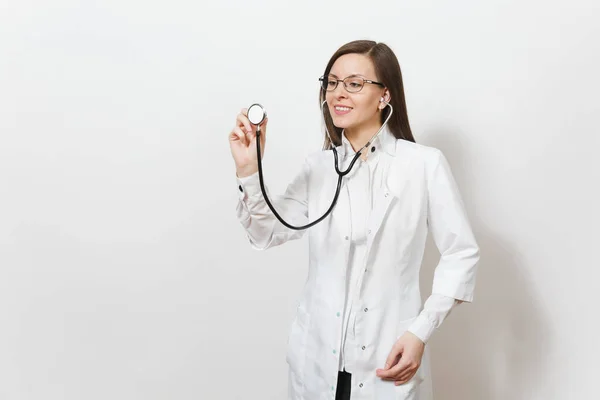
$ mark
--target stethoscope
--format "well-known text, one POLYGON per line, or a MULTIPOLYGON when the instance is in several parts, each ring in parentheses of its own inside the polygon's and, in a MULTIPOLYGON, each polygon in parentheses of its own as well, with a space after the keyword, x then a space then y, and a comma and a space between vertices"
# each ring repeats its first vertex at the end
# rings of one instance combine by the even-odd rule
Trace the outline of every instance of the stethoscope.
MULTIPOLYGON (((338 164, 338 154, 336 148, 325 123, 325 129, 330 141, 334 156, 334 164, 338 179, 337 186, 333 201, 331 205, 325 213, 319 218, 312 222, 302 226, 294 226, 286 222, 277 212, 268 198, 264 184, 262 166, 260 142, 261 130, 260 126, 266 117, 266 111, 262 105, 255 103, 248 108, 247 116, 250 122, 257 127, 256 136, 256 143, 258 167, 260 186, 263 196, 267 204, 273 213, 282 224, 290 229, 299 230, 306 229, 320 222, 330 214, 337 202, 341 187, 342 178, 348 174, 364 149, 368 147, 378 135, 386 125, 393 112, 393 107, 389 103, 382 100, 386 105, 390 107, 390 112, 381 127, 363 147, 358 151, 345 171, 340 171, 338 164)), ((323 116, 324 107, 326 100, 321 103, 321 112, 323 116)))

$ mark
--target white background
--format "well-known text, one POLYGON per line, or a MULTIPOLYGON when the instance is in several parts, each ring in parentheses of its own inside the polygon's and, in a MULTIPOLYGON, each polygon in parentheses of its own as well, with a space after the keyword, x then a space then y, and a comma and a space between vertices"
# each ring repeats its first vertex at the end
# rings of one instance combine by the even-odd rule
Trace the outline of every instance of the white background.
MULTIPOLYGON (((295 303, 306 276, 307 238, 264 252, 252 251, 234 214, 238 192, 227 137, 241 108, 260 101, 269 111, 269 137, 263 166, 270 191, 281 192, 298 170, 304 157, 322 145, 317 80, 334 51, 349 40, 370 39, 385 42, 394 50, 401 63, 411 124, 417 142, 440 148, 448 157, 462 192, 482 253, 475 303, 458 307, 432 339, 434 386, 438 400, 596 399, 600 352, 598 324, 599 165, 598 151, 600 9, 595 1, 380 1, 376 2, 194 1, 1 1, 0 8, 0 400, 285 399, 287 381, 284 352, 295 303)), ((438 254, 431 240, 424 265, 423 292, 427 295, 438 254)))

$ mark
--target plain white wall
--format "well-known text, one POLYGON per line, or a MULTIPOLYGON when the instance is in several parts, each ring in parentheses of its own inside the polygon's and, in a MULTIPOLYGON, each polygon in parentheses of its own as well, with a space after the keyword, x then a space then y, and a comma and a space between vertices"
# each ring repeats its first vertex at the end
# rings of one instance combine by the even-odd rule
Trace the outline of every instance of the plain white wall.
MULTIPOLYGON (((235 216, 237 190, 227 137, 239 109, 261 101, 270 113, 269 138, 264 161, 265 177, 272 192, 283 191, 307 153, 321 147, 322 135, 318 106, 318 79, 332 53, 346 41, 365 38, 386 42, 396 53, 402 66, 410 120, 418 142, 443 149, 453 168, 483 252, 475 303, 458 307, 432 339, 434 384, 438 400, 589 399, 597 397, 598 358, 599 202, 598 124, 600 79, 598 46, 600 11, 595 1, 461 1, 298 2, 98 1, 4 1, 0 8, 0 400, 285 399, 286 390, 285 344, 297 297, 304 282, 307 262, 306 238, 266 252, 252 251, 235 216)), ((431 241, 424 262, 423 291, 427 296, 438 253, 431 241)))

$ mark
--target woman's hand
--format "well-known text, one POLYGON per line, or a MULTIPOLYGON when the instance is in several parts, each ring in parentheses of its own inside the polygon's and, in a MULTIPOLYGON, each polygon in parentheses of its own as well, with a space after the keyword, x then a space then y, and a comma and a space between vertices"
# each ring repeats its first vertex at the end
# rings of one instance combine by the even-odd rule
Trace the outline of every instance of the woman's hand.
POLYGON ((421 363, 425 345, 418 337, 411 332, 407 331, 399 338, 392 348, 387 358, 385 368, 376 370, 376 375, 384 380, 394 380, 396 386, 406 383, 414 376, 421 363))
MULTIPOLYGON (((236 118, 236 124, 229 135, 230 148, 236 167, 236 173, 238 177, 244 177, 253 174, 258 170, 256 148, 256 127, 252 125, 247 117, 247 109, 243 108, 236 118)), ((268 117, 261 123, 261 158, 264 154, 268 117)))

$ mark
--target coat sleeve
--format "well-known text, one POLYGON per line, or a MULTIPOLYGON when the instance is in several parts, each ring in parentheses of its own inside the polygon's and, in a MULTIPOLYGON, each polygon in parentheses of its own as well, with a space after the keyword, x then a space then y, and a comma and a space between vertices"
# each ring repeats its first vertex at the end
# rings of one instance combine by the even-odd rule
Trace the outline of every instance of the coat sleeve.
MULTIPOLYGON (((283 225, 272 212, 265 200, 261 190, 258 171, 253 174, 243 178, 236 177, 238 185, 239 195, 236 211, 237 218, 245 230, 248 239, 252 247, 257 250, 263 250, 280 245, 288 241, 301 238, 306 230, 294 230, 283 225)), ((309 172, 309 163, 305 160, 301 170, 287 187, 283 195, 272 196, 265 183, 265 190, 270 201, 278 214, 288 223, 294 226, 304 225, 308 223, 308 192, 307 188, 309 172)))
POLYGON ((440 260, 435 270, 434 275, 432 292, 468 302, 473 301, 476 278, 476 271, 479 260, 479 247, 474 237, 460 193, 448 163, 443 153, 436 149, 433 162, 429 163, 428 178, 428 223, 435 243, 441 254, 440 260))

